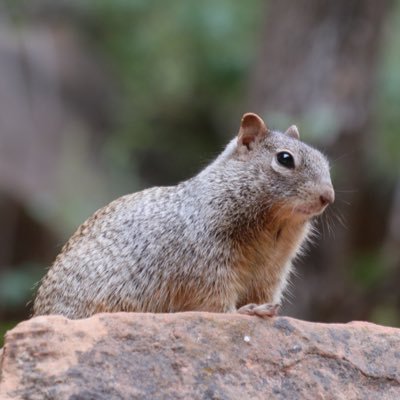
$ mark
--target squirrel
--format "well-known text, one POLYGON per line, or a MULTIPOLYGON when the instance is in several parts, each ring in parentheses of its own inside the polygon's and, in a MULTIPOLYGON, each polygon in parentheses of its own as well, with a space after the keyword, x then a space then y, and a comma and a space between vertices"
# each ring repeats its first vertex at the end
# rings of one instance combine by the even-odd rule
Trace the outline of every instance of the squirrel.
POLYGON ((175 186, 155 187, 121 197, 99 210, 78 228, 75 234, 70 238, 41 282, 33 307, 33 315, 60 314, 73 319, 84 318, 100 312, 178 312, 183 311, 236 312, 270 318, 276 314, 290 274, 292 262, 309 236, 313 219, 335 200, 328 161, 319 151, 300 141, 298 128, 294 125, 285 132, 270 130, 257 114, 247 112, 242 118, 238 134, 218 157, 197 175, 175 186))

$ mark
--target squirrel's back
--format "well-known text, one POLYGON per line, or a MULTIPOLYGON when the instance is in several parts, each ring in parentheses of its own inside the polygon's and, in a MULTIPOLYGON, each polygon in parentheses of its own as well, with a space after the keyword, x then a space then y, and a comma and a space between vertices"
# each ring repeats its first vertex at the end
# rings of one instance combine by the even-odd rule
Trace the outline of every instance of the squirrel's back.
POLYGON ((47 314, 61 314, 71 318, 83 318, 99 312, 132 311, 148 312, 201 311, 228 312, 248 303, 278 302, 286 284, 292 261, 308 234, 312 217, 322 212, 328 203, 333 201, 333 190, 330 180, 328 163, 322 154, 299 141, 297 129, 293 126, 285 133, 268 131, 261 119, 253 114, 246 114, 243 118, 239 135, 214 162, 196 176, 176 186, 153 188, 119 198, 97 212, 82 225, 66 244, 43 280, 34 303, 34 315, 47 314))

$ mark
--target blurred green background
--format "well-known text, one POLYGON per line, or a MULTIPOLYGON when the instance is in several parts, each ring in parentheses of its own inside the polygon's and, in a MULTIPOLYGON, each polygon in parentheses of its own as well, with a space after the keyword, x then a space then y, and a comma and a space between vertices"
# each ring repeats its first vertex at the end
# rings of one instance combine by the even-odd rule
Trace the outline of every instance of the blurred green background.
POLYGON ((272 128, 283 130, 293 123, 298 124, 303 139, 323 150, 332 159, 332 173, 337 195, 336 203, 318 222, 320 237, 303 258, 296 263, 296 273, 283 310, 284 314, 316 321, 347 321, 359 319, 400 327, 400 91, 400 2, 367 0, 324 2, 318 0, 282 1, 218 1, 70 0, 39 0, 33 1, 1 0, 0 8, 0 335, 20 320, 28 318, 35 284, 44 274, 63 244, 81 222, 97 209, 118 196, 150 186, 174 184, 196 173, 218 154, 237 130, 241 115, 249 110, 260 113, 272 128))

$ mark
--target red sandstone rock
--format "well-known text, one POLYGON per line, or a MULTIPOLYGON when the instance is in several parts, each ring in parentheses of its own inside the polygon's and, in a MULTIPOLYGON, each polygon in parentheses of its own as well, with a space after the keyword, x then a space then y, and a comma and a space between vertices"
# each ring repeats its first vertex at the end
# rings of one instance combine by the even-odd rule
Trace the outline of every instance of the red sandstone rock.
POLYGON ((317 324, 281 317, 268 320, 233 314, 185 313, 173 314, 151 314, 118 313, 114 314, 99 314, 86 320, 70 320, 58 316, 38 317, 20 324, 7 334, 2 358, 0 362, 0 399, 108 399, 332 399, 400 399, 400 330, 361 322, 346 324, 317 324))

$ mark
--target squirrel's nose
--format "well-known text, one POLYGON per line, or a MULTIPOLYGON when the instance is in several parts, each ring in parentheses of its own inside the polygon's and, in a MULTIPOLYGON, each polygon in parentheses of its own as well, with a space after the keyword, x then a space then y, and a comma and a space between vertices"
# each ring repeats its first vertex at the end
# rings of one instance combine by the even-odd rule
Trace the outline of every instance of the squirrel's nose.
POLYGON ((330 186, 325 188, 324 188, 320 195, 320 201, 322 206, 326 206, 333 203, 335 198, 335 194, 333 189, 332 186, 330 186))

